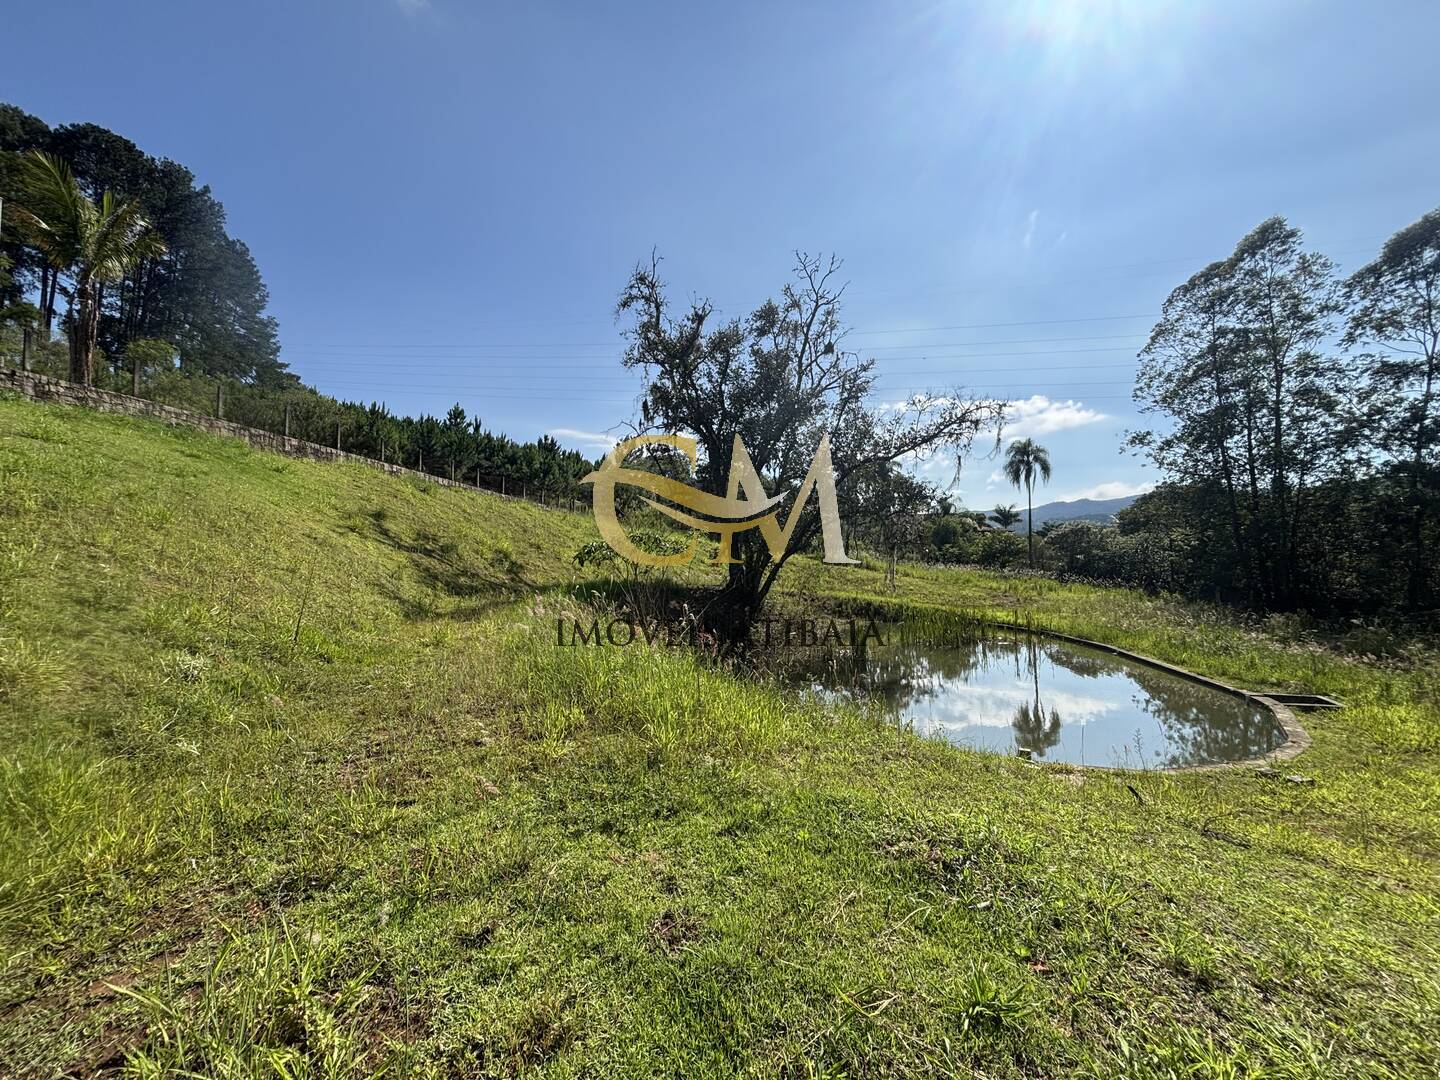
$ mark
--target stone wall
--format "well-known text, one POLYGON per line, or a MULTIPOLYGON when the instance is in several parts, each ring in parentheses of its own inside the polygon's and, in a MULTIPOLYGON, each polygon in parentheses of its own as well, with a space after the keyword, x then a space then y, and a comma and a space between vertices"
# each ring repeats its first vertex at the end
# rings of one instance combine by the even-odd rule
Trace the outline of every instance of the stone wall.
POLYGON ((157 420, 172 426, 192 428, 213 434, 240 439, 257 448, 291 456, 323 461, 344 461, 358 463, 398 476, 410 476, 440 485, 473 491, 500 498, 513 497, 317 444, 124 394, 0 366, 0 390, 10 390, 32 400, 81 406, 102 411, 157 420))

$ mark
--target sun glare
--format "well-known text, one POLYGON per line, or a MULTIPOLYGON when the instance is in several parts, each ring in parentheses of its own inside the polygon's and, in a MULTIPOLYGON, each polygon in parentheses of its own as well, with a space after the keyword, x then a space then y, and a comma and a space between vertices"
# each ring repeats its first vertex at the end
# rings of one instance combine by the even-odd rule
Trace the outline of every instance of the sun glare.
POLYGON ((1070 52, 1075 49, 1086 53, 1119 56, 1135 48, 1175 19, 1179 6, 1169 0, 1024 0, 1006 6, 1004 19, 1010 30, 1050 50, 1070 52))

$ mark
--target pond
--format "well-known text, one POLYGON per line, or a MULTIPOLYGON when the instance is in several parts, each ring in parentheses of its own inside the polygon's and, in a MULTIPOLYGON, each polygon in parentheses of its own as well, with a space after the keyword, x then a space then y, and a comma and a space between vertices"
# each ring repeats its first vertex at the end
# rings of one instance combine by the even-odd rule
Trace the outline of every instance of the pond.
POLYGON ((897 720, 920 733, 972 748, 1010 754, 1025 748, 1039 761, 1131 768, 1163 768, 1243 760, 1271 751, 1286 741, 1284 732, 1270 711, 1241 697, 1103 651, 1040 636, 1012 635, 941 645, 894 644, 862 651, 840 650, 792 658, 791 679, 822 693, 880 698, 897 720))

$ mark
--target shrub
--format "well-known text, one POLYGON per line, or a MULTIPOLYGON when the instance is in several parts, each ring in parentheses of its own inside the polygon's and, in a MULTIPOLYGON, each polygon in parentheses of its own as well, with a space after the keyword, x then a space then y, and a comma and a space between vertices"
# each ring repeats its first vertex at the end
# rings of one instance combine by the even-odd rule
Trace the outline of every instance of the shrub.
POLYGON ((947 517, 939 520, 934 526, 931 531, 930 539, 932 546, 941 551, 955 544, 961 535, 961 529, 954 521, 947 517))
POLYGON ((1028 560, 1026 539, 1006 530, 996 530, 984 533, 979 540, 976 553, 976 561, 986 567, 1008 568, 1024 563, 1028 560))

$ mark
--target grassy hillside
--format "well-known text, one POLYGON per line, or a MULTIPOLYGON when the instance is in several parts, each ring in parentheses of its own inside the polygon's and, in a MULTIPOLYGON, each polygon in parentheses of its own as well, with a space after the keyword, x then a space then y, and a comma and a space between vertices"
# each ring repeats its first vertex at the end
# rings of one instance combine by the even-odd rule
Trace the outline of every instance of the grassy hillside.
POLYGON ((1436 917, 1439 694, 1431 656, 1355 661, 1193 608, 1119 592, 954 571, 904 570, 893 595, 876 572, 797 566, 790 599, 998 612, 1129 645, 1250 685, 1293 683, 1337 694, 1354 707, 1309 721, 1316 747, 1292 766, 1317 782, 1301 787, 1254 774, 1116 774, 1035 767, 910 737, 854 709, 833 709, 734 679, 676 650, 555 648, 553 620, 589 593, 568 555, 594 534, 587 518, 333 465, 293 461, 148 423, 0 399, 0 1076, 129 1069, 137 1075, 399 1075, 1425 1076, 1440 1068, 1432 1034, 1440 1020, 1436 917))

